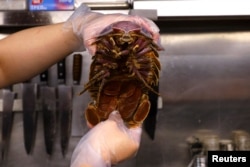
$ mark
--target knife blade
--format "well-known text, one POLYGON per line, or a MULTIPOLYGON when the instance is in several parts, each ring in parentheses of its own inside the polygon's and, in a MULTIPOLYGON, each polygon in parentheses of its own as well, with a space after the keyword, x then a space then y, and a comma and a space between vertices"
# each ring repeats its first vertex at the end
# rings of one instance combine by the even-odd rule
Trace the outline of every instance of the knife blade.
POLYGON ((25 149, 27 154, 31 154, 33 150, 35 142, 36 133, 37 123, 37 116, 36 105, 37 85, 33 83, 23 83, 22 86, 22 97, 23 115, 23 121, 24 139, 25 149))
POLYGON ((86 107, 87 107, 89 99, 89 96, 87 95, 88 94, 79 96, 79 91, 80 93, 83 88, 83 87, 81 84, 83 61, 83 57, 82 53, 75 53, 73 56, 72 74, 73 78, 73 92, 72 111, 72 131, 71 135, 74 136, 78 137, 83 135, 88 129, 88 127, 84 125, 86 125, 86 121, 84 118, 84 114, 83 112, 86 107), (85 101, 86 103, 83 102, 85 101))
POLYGON ((58 83, 59 83, 57 91, 58 91, 58 104, 60 128, 60 140, 61 148, 63 156, 65 156, 67 151, 69 142, 71 135, 72 114, 72 87, 66 85, 66 74, 65 59, 61 60, 63 61, 58 62, 57 66, 58 74, 58 83))
POLYGON ((13 108, 14 101, 15 95, 15 93, 7 89, 3 89, 3 104, 2 121, 2 160, 6 160, 5 159, 8 153, 8 151, 11 135, 12 130, 13 120, 14 115, 12 110, 13 108))
POLYGON ((40 95, 43 117, 43 121, 44 139, 45 143, 46 153, 51 156, 53 153, 54 143, 56 135, 57 127, 56 123, 57 123, 56 101, 56 91, 54 87, 49 87, 48 84, 48 70, 47 70, 40 74, 40 83, 41 81, 40 90, 40 95))
MULTIPOLYGON (((146 132, 150 138, 150 139, 154 140, 155 136, 155 133, 157 121, 158 103, 158 95, 154 93, 150 92, 149 94, 149 98, 151 105, 151 107, 148 115, 144 122, 144 128, 146 132)), ((155 86, 154 89, 157 93, 159 90, 159 86, 155 86)))

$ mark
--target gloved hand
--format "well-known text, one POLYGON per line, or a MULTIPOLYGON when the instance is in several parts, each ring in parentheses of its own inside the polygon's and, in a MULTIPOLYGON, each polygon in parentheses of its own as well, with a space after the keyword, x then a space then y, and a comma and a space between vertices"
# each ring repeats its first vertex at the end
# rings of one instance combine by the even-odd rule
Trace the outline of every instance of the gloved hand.
POLYGON ((116 110, 110 114, 109 119, 98 124, 93 128, 84 136, 82 138, 76 147, 73 153, 71 161, 71 167, 109 167, 113 164, 116 164, 122 161, 134 156, 136 154, 140 144, 141 134, 142 130, 141 127, 134 128, 128 129, 125 125, 120 115, 116 110))
POLYGON ((78 36, 77 37, 84 43, 82 43, 92 56, 95 52, 95 46, 91 45, 95 39, 100 33, 104 28, 115 22, 122 21, 132 21, 140 25, 146 29, 150 32, 155 42, 156 43, 160 45, 160 40, 159 29, 155 24, 154 22, 146 18, 139 16, 135 16, 117 13, 118 14, 103 14, 95 12, 92 12, 86 5, 82 4, 81 4, 67 21, 64 25, 64 28, 67 29, 72 28, 74 33, 78 36))

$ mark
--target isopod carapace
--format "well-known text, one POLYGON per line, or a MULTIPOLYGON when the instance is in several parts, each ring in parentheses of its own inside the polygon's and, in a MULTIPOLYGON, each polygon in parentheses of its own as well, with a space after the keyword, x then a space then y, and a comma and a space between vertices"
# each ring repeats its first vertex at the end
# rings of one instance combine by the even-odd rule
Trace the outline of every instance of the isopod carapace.
POLYGON ((130 21, 120 21, 115 23, 114 23, 104 29, 92 44, 96 46, 96 51, 92 59, 89 76, 89 80, 85 85, 85 89, 81 92, 89 91, 93 100, 88 106, 85 112, 85 116, 89 124, 93 126, 100 122, 107 119, 110 113, 115 110, 118 110, 123 120, 130 127, 140 126, 147 116, 150 108, 150 102, 148 96, 148 90, 156 93, 152 86, 158 85, 159 79, 159 73, 161 66, 158 58, 159 56, 157 52, 163 49, 154 42, 150 33, 146 29, 135 23, 130 21))

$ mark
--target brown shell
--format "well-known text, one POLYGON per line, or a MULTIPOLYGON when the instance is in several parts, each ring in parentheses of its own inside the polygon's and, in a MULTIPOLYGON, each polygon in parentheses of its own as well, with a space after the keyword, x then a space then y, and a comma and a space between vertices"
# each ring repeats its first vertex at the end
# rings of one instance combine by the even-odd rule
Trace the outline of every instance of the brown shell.
POLYGON ((148 91, 156 92, 151 88, 159 83, 159 73, 161 66, 158 57, 158 51, 161 50, 153 41, 148 32, 145 32, 145 29, 139 29, 135 23, 126 21, 127 22, 119 22, 110 27, 111 29, 106 28, 93 44, 96 45, 97 50, 92 59, 93 59, 90 69, 89 80, 85 85, 84 93, 87 89, 89 91, 93 100, 89 105, 85 113, 86 119, 90 124, 94 125, 101 121, 106 120, 111 112, 115 110, 118 110, 122 117, 129 127, 140 125, 146 117, 150 108, 150 103, 148 99, 148 91), (127 25, 125 28, 119 27, 119 25, 127 25))

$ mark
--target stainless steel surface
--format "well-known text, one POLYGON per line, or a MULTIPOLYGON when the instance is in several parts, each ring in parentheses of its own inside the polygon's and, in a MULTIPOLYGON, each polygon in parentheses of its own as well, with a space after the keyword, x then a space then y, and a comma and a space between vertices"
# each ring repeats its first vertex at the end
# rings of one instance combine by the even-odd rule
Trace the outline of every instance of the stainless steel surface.
POLYGON ((229 101, 244 101, 250 98, 250 89, 248 85, 250 84, 249 75, 249 65, 250 61, 249 52, 249 40, 248 42, 249 32, 229 32, 221 33, 200 33, 174 34, 162 35, 162 40, 166 49, 165 55, 160 57, 163 65, 163 70, 162 77, 160 90, 165 90, 161 93, 164 100, 170 102, 206 102, 229 101))
POLYGON ((128 14, 131 15, 137 15, 145 17, 152 20, 156 20, 158 19, 157 10, 149 9, 144 10, 146 9, 136 9, 138 10, 134 9, 130 9, 128 14))
POLYGON ((0 25, 3 26, 17 26, 21 27, 25 26, 29 26, 44 25, 54 23, 64 22, 73 12, 74 11, 41 11, 33 12, 24 10, 22 11, 4 11, 0 12, 0 25))
POLYGON ((25 10, 27 9, 27 5, 26 0, 0 0, 0 11, 3 10, 25 10))

